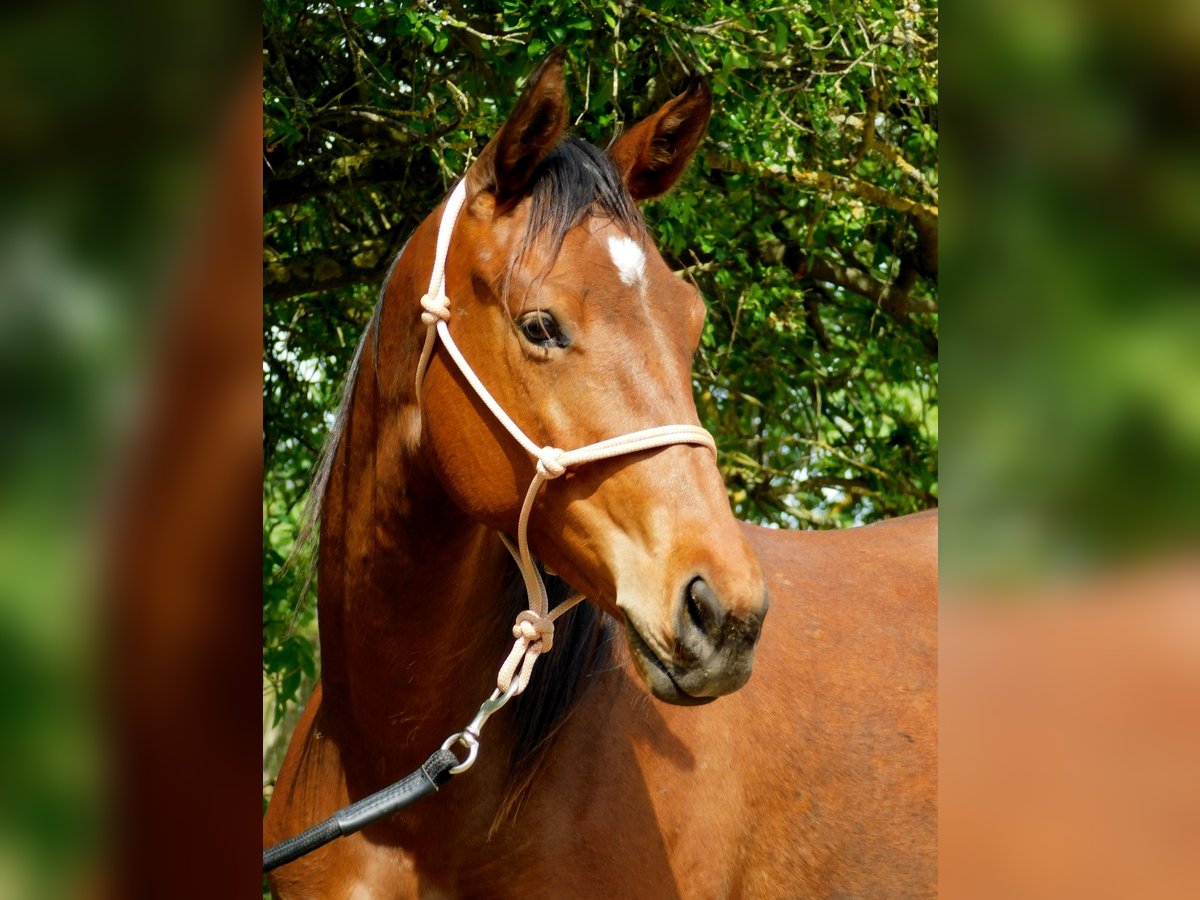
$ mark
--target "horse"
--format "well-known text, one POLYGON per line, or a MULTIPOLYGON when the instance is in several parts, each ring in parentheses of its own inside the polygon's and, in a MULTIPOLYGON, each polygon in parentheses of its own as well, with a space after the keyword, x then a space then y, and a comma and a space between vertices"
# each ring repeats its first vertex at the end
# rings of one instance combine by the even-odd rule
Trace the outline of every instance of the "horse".
POLYGON ((417 768, 450 735, 457 735, 495 685, 511 641, 543 659, 524 692, 489 722, 474 767, 414 806, 273 871, 269 883, 277 897, 565 898, 922 897, 936 893, 936 510, 837 532, 789 532, 740 523, 732 514, 710 443, 700 438, 689 372, 706 313, 698 291, 672 273, 652 244, 636 204, 668 191, 690 162, 712 114, 712 91, 698 79, 601 150, 566 132, 567 105, 561 53, 555 52, 530 77, 513 111, 453 192, 455 223, 443 203, 417 228, 391 268, 348 377, 344 399, 316 477, 321 677, 294 733, 264 818, 264 842, 272 845, 417 768), (512 621, 543 582, 548 604, 581 590, 588 599, 550 628, 523 637, 512 621), (557 469, 573 448, 678 425, 682 437, 557 469), (460 353, 485 388, 485 398, 452 354, 460 353), (514 533, 534 563, 505 545, 514 533))

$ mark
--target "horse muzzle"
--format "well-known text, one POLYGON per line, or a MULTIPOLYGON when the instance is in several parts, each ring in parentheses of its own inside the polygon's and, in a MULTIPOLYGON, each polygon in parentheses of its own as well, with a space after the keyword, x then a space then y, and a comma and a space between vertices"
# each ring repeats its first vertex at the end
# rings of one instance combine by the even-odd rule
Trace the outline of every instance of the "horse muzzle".
POLYGON ((687 583, 677 604, 673 621, 673 634, 669 640, 654 640, 629 609, 621 608, 625 615, 627 637, 636 667, 657 699, 679 705, 699 705, 740 689, 749 678, 753 668, 755 648, 769 603, 764 589, 760 603, 734 614, 704 578, 696 576, 687 583))

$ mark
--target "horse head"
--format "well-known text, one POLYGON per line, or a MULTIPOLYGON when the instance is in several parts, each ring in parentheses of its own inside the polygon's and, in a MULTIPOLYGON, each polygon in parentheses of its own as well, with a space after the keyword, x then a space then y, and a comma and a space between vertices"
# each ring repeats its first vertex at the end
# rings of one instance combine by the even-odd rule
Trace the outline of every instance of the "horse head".
MULTIPOLYGON (((702 136, 712 108, 708 86, 698 81, 602 151, 564 132, 568 113, 561 54, 555 52, 530 79, 513 112, 465 175, 465 193, 445 258, 445 292, 451 300, 447 324, 459 349, 507 416, 542 446, 571 449, 656 425, 699 425, 692 393, 691 361, 700 339, 706 308, 696 289, 670 271, 648 236, 636 203, 665 193, 685 169, 702 136)), ((710 446, 679 443, 570 467, 537 491, 528 528, 529 545, 545 565, 624 623, 637 668, 657 698, 680 704, 703 702, 740 688, 750 675, 756 643, 768 604, 763 575, 733 516, 710 446)), ((434 352, 420 390, 420 437, 450 498, 473 519, 512 535, 538 462, 500 424, 443 349, 434 352)), ((428 250, 438 213, 423 225, 422 245, 428 250)))

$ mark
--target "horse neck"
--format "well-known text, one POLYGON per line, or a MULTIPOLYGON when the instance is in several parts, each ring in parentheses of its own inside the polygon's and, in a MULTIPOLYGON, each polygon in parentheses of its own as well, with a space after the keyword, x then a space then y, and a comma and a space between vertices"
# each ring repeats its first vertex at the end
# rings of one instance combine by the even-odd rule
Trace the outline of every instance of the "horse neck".
POLYGON ((494 685, 496 672, 509 647, 512 619, 519 608, 503 598, 511 567, 497 536, 462 513, 447 496, 430 461, 419 446, 419 417, 411 398, 420 329, 419 318, 420 273, 397 266, 364 345, 324 500, 319 557, 319 600, 324 708, 357 741, 400 764, 398 756, 426 755, 467 721, 494 685))

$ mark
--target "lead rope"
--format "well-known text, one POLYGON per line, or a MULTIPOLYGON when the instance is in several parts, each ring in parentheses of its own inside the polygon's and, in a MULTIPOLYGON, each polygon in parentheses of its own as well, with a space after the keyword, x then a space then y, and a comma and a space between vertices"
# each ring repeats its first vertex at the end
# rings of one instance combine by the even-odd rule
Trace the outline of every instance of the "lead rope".
POLYGON ((466 178, 458 182, 447 200, 440 221, 435 258, 428 290, 420 301, 423 310, 421 318, 427 329, 416 373, 415 383, 418 404, 422 403, 424 378, 438 338, 463 376, 508 433, 536 460, 535 473, 524 499, 518 523, 516 547, 504 534, 501 538, 517 564, 525 584, 529 608, 519 613, 513 628, 514 644, 497 677, 497 696, 509 697, 521 693, 527 686, 537 657, 553 647, 554 620, 584 598, 577 594, 550 611, 545 586, 529 548, 528 527, 534 501, 543 483, 563 475, 573 466, 681 443, 701 445, 716 453, 715 441, 705 429, 691 425, 667 425, 632 432, 566 451, 552 446, 541 446, 526 435, 499 404, 468 363, 450 333, 448 325, 451 316, 450 301, 445 292, 445 266, 453 229, 466 197, 466 178))
POLYGON ((400 781, 336 812, 328 819, 264 852, 263 871, 268 871, 300 857, 337 838, 352 833, 377 820, 391 816, 472 766, 478 755, 480 733, 487 719, 527 687, 537 658, 553 647, 554 621, 584 598, 579 593, 549 611, 546 589, 528 546, 528 524, 535 499, 544 482, 563 476, 570 467, 617 456, 682 443, 701 445, 716 453, 715 442, 706 430, 692 425, 668 425, 629 433, 568 451, 539 445, 529 438, 503 410, 466 361, 449 332, 450 302, 444 290, 445 266, 452 231, 466 194, 465 181, 460 181, 447 200, 440 223, 435 260, 428 292, 421 298, 422 320, 427 330, 415 377, 417 400, 421 403, 424 376, 439 336, 461 373, 503 426, 536 461, 535 472, 521 508, 515 546, 505 534, 500 537, 521 570, 530 606, 519 614, 513 627, 514 645, 498 674, 496 690, 485 700, 472 720, 462 731, 450 736, 422 767, 400 781), (459 742, 468 753, 461 763, 449 748, 459 742))

